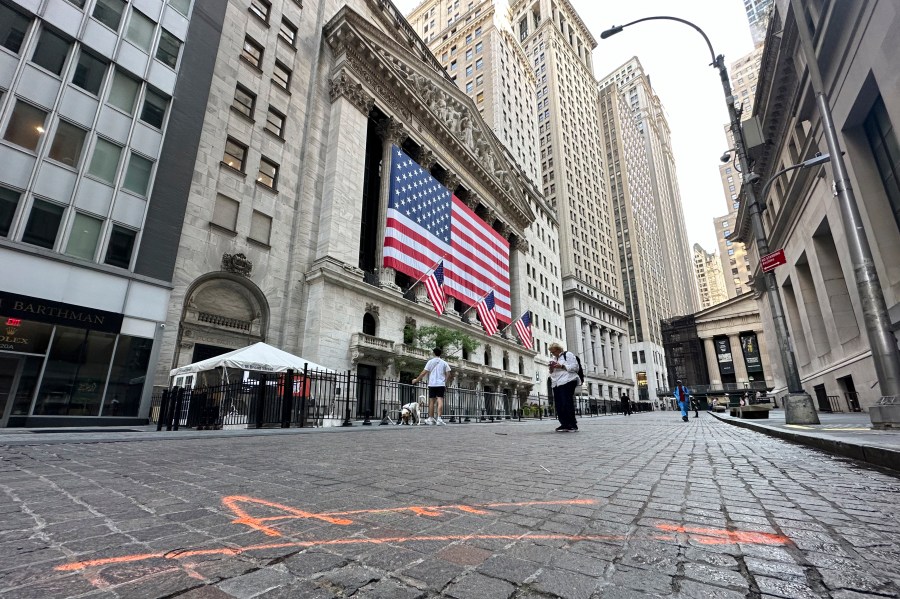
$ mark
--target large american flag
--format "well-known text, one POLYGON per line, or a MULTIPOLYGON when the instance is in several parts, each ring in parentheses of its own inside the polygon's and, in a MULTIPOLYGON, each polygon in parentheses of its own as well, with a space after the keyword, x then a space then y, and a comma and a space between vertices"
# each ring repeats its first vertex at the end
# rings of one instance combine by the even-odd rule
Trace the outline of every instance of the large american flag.
POLYGON ((515 323, 515 328, 523 345, 528 349, 532 349, 533 345, 532 325, 531 312, 527 310, 515 323))
POLYGON ((470 306, 474 305, 489 292, 494 292, 496 317, 507 324, 511 321, 509 268, 509 243, 471 210, 399 148, 392 146, 390 196, 387 213, 383 265, 416 278, 422 277, 437 262, 444 260, 444 292, 470 306))
POLYGON ((428 296, 434 308, 438 315, 442 315, 444 311, 444 306, 446 299, 443 288, 444 282, 444 270, 443 263, 441 261, 430 275, 425 278, 425 285, 428 296))
POLYGON ((476 305, 476 309, 483 326, 488 336, 494 335, 498 330, 498 324, 495 312, 495 302, 493 290, 480 301, 476 305))

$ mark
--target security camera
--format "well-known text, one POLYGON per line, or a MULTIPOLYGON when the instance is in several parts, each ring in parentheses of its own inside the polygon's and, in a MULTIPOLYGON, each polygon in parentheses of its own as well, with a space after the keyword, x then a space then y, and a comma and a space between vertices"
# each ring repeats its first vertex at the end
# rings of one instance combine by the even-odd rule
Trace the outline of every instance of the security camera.
POLYGON ((727 163, 731 160, 731 156, 729 152, 724 152, 720 158, 721 163, 727 163))

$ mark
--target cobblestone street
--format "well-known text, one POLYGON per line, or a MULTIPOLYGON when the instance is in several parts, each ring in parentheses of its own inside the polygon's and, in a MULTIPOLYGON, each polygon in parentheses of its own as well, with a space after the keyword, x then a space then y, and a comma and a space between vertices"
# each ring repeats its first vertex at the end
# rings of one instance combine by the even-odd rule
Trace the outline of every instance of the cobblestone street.
POLYGON ((63 443, 0 447, 0 596, 20 598, 86 597, 97 598, 180 597, 191 599, 336 597, 575 598, 678 597, 689 598, 823 598, 900 597, 900 480, 896 476, 717 421, 707 414, 683 424, 676 413, 660 412, 627 417, 581 418, 579 433, 554 434, 555 421, 424 427, 360 427, 253 437, 102 443, 63 443))

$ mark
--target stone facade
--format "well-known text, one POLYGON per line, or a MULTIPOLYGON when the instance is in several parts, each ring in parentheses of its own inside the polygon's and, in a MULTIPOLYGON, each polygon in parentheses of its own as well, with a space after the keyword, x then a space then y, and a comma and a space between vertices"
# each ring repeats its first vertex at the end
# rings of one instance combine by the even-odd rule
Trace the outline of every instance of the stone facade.
POLYGON ((405 293, 411 281, 381 265, 392 145, 402 147, 511 241, 511 311, 518 315, 523 304, 525 230, 534 220, 524 176, 508 158, 472 102, 454 84, 392 4, 378 0, 299 2, 288 0, 272 3, 270 14, 261 15, 236 0, 229 3, 220 39, 213 83, 179 249, 172 302, 156 381, 165 385, 170 368, 187 364, 208 353, 238 347, 260 340, 337 370, 365 369, 379 377, 407 379, 419 372, 429 354, 404 344, 404 327, 434 324, 465 331, 482 343, 476 353, 456 360, 462 386, 491 389, 524 398, 532 388, 534 353, 523 348, 511 333, 487 338, 477 323, 462 318, 451 302, 445 315, 438 318, 420 285, 405 293), (297 28, 293 36, 274 25, 285 21, 297 28), (195 316, 212 312, 215 318, 195 316))

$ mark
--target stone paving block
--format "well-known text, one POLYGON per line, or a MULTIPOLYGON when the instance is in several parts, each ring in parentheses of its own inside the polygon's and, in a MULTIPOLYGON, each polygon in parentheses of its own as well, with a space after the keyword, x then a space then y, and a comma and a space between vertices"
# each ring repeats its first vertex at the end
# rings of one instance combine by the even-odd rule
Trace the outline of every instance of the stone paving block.
POLYGON ((755 580, 758 586, 760 593, 768 595, 790 599, 819 599, 823 595, 809 587, 805 582, 791 582, 778 579, 756 576, 755 580))
POLYGON ((649 592, 663 594, 671 593, 673 588, 674 576, 664 574, 655 572, 621 566, 616 566, 612 574, 607 580, 618 587, 631 589, 631 593, 640 592, 649 592))
POLYGON ((466 570, 462 567, 436 558, 427 558, 420 562, 408 566, 400 571, 403 575, 415 580, 421 581, 427 585, 430 589, 438 590, 442 589, 451 581, 462 574, 466 570))
POLYGON ((239 599, 249 598, 257 596, 274 589, 291 584, 294 580, 286 566, 279 564, 274 566, 265 568, 231 578, 225 581, 216 584, 217 588, 239 599))
POLYGON ((569 599, 589 599, 600 583, 598 579, 569 571, 554 569, 548 569, 541 572, 531 584, 534 589, 544 593, 548 593, 569 599))
POLYGON ((429 596, 429 592, 403 585, 396 581, 383 579, 359 590, 354 596, 354 598, 365 599, 424 599, 429 596))
POLYGON ((747 593, 729 590, 719 587, 687 580, 680 581, 680 590, 677 596, 680 599, 746 599, 747 593))
POLYGON ((458 581, 452 583, 444 590, 443 595, 459 599, 507 599, 514 594, 516 587, 508 582, 476 573, 471 573, 464 576, 458 581))
POLYGON ((737 571, 700 564, 692 563, 686 563, 684 567, 683 577, 699 582, 745 592, 749 590, 749 582, 737 571))

